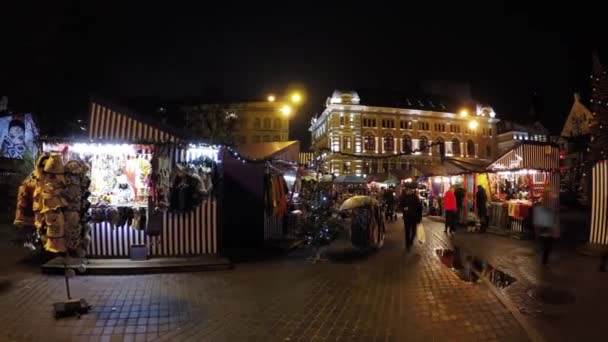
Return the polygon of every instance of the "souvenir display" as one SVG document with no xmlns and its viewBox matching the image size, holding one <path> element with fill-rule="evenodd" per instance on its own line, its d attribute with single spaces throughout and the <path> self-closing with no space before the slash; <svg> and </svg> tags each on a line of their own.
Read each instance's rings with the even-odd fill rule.
<svg viewBox="0 0 608 342">
<path fill-rule="evenodd" d="M 37 159 L 33 173 L 20 186 L 18 196 L 19 200 L 15 217 L 15 224 L 21 226 L 33 226 L 39 231 L 35 234 L 40 236 L 46 250 L 55 253 L 69 252 L 73 254 L 84 255 L 91 238 L 86 236 L 88 229 L 82 229 L 88 218 L 87 212 L 89 205 L 87 200 L 90 181 L 87 175 L 88 167 L 82 161 L 72 160 L 64 164 L 62 154 L 58 153 L 41 154 Z"/>
<path fill-rule="evenodd" d="M 187 163 L 178 163 L 174 168 L 171 176 L 170 201 L 170 210 L 174 212 L 186 212 L 190 211 L 200 204 L 202 200 L 212 194 L 214 187 L 214 181 L 217 171 L 214 162 L 210 159 L 204 158 L 191 161 Z"/>
<path fill-rule="evenodd" d="M 287 210 L 287 197 L 288 189 L 285 181 L 283 175 L 276 175 L 266 174 L 264 182 L 264 193 L 265 207 L 267 211 L 267 214 L 276 216 L 280 218 L 283 218 Z"/>
</svg>

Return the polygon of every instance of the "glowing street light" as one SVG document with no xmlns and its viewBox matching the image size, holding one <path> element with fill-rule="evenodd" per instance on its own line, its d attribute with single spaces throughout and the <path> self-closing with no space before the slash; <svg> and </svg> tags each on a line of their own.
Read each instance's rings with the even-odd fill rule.
<svg viewBox="0 0 608 342">
<path fill-rule="evenodd" d="M 284 105 L 280 110 L 282 114 L 286 116 L 290 114 L 292 111 L 291 107 L 287 105 Z"/>
<path fill-rule="evenodd" d="M 468 123 L 468 127 L 473 130 L 475 130 L 478 126 L 479 125 L 477 121 L 476 120 L 472 120 Z"/>
<path fill-rule="evenodd" d="M 468 111 L 466 109 L 462 109 L 460 112 L 460 116 L 463 117 L 469 116 L 468 115 Z"/>
<path fill-rule="evenodd" d="M 274 102 L 275 100 L 276 99 L 274 95 L 270 94 L 269 96 L 268 94 L 267 100 L 270 102 Z"/>
<path fill-rule="evenodd" d="M 291 95 L 291 101 L 294 103 L 300 103 L 302 100 L 302 98 L 300 94 L 296 92 Z"/>
</svg>

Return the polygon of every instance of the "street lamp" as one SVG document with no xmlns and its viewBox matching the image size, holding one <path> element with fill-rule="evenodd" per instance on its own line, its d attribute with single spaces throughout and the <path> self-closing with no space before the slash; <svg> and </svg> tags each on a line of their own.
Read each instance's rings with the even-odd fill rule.
<svg viewBox="0 0 608 342">
<path fill-rule="evenodd" d="M 472 120 L 468 123 L 468 127 L 473 130 L 475 130 L 478 126 L 479 125 L 477 121 L 476 120 Z"/>
<path fill-rule="evenodd" d="M 292 102 L 295 103 L 300 103 L 302 99 L 301 95 L 300 94 L 296 92 L 297 93 L 293 93 L 290 97 Z"/>
<path fill-rule="evenodd" d="M 463 117 L 469 116 L 468 115 L 468 111 L 466 109 L 462 109 L 460 112 L 460 116 Z"/>
<path fill-rule="evenodd" d="M 283 105 L 280 110 L 283 115 L 287 116 L 292 112 L 292 108 L 288 105 Z"/>
<path fill-rule="evenodd" d="M 270 102 L 274 102 L 276 98 L 275 97 L 273 94 L 269 94 L 271 95 L 268 95 L 267 100 Z"/>
</svg>

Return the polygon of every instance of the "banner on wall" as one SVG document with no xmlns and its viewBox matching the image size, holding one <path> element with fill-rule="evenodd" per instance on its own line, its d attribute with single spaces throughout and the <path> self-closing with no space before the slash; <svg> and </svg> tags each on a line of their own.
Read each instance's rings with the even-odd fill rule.
<svg viewBox="0 0 608 342">
<path fill-rule="evenodd" d="M 0 157 L 12 159 L 23 159 L 25 154 L 28 152 L 35 153 L 36 149 L 35 144 L 35 140 L 38 135 L 38 131 L 35 125 L 32 114 L 14 114 L 0 117 Z"/>
</svg>

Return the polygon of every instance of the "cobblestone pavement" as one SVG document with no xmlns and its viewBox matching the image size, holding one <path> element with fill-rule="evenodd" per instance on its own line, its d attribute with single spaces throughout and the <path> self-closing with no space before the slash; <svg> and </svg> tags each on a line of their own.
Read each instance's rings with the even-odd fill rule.
<svg viewBox="0 0 608 342">
<path fill-rule="evenodd" d="M 547 341 L 596 341 L 605 340 L 605 319 L 608 315 L 608 273 L 598 273 L 599 258 L 583 256 L 567 245 L 558 246 L 551 256 L 548 267 L 541 266 L 539 246 L 531 241 L 524 241 L 488 234 L 479 234 L 459 232 L 453 237 L 448 237 L 443 234 L 443 223 L 429 222 L 427 228 L 448 246 L 457 246 L 515 277 L 517 281 L 501 292 L 509 298 L 526 318 Z M 558 296 L 557 300 L 564 299 L 563 303 L 551 303 L 537 299 L 528 294 L 531 289 L 548 288 L 554 290 L 563 291 L 574 297 L 574 301 L 566 303 L 564 298 Z"/>
<path fill-rule="evenodd" d="M 428 243 L 416 246 L 412 252 L 406 254 L 402 247 L 403 226 L 396 224 L 390 226 L 386 244 L 381 250 L 370 255 L 319 264 L 309 264 L 299 255 L 268 262 L 236 265 L 234 270 L 202 273 L 125 276 L 82 276 L 71 279 L 73 297 L 87 299 L 93 306 L 92 312 L 79 318 L 55 320 L 51 317 L 51 303 L 65 298 L 63 278 L 32 273 L 13 282 L 10 287 L 0 290 L 0 341 L 283 341 L 526 341 L 528 335 L 485 285 L 463 282 L 437 259 L 434 252 L 439 242 L 427 229 Z"/>
</svg>

